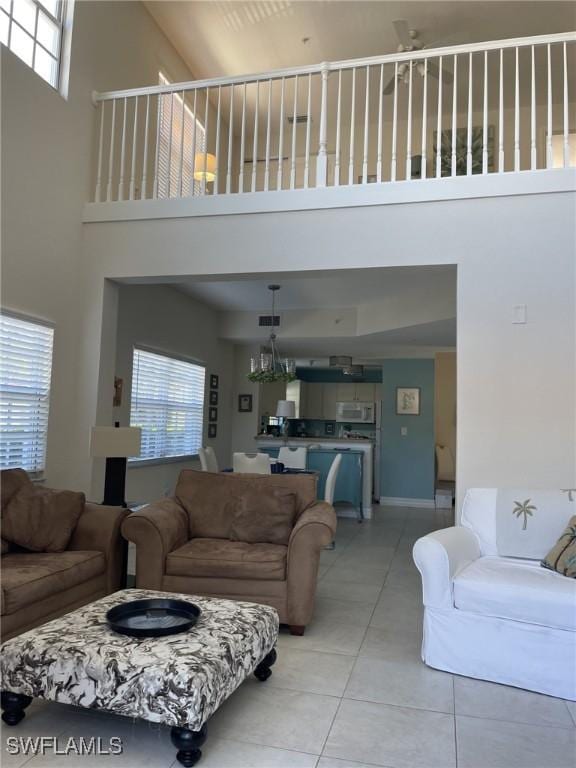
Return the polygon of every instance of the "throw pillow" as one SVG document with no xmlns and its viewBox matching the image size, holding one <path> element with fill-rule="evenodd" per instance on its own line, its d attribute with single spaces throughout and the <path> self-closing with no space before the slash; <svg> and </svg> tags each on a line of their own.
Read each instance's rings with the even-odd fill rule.
<svg viewBox="0 0 576 768">
<path fill-rule="evenodd" d="M 61 552 L 66 549 L 85 504 L 85 494 L 64 490 L 56 490 L 38 487 L 31 484 L 22 486 L 13 496 L 3 511 L 2 520 L 2 537 L 8 541 L 31 551 L 42 552 Z"/>
<path fill-rule="evenodd" d="M 572 516 L 567 527 L 555 545 L 541 562 L 543 567 L 556 571 L 561 574 L 572 578 L 576 578 L 576 516 Z"/>
<path fill-rule="evenodd" d="M 268 488 L 264 491 L 253 488 L 246 488 L 242 493 L 236 497 L 236 504 L 229 539 L 249 543 L 267 543 L 287 546 L 295 521 L 297 510 L 295 494 L 284 488 Z"/>
</svg>

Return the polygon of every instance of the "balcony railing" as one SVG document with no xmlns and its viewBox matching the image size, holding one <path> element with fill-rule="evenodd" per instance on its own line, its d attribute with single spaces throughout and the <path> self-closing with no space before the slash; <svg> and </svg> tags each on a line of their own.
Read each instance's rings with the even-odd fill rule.
<svg viewBox="0 0 576 768">
<path fill-rule="evenodd" d="M 174 198 L 401 181 L 546 169 L 574 164 L 576 155 L 574 101 L 576 82 L 576 32 L 409 52 L 236 77 L 228 77 L 95 94 L 98 116 L 94 202 Z"/>
</svg>

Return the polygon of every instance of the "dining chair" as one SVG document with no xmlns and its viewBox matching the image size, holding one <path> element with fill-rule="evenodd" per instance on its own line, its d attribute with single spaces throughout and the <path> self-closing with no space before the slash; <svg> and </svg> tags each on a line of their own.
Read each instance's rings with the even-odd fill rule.
<svg viewBox="0 0 576 768">
<path fill-rule="evenodd" d="M 293 448 L 286 446 L 284 446 L 279 449 L 278 459 L 285 467 L 297 469 L 306 469 L 308 447 L 304 446 Z"/>
<path fill-rule="evenodd" d="M 214 450 L 211 446 L 199 448 L 199 455 L 202 471 L 215 473 L 219 472 L 219 468 L 217 459 Z"/>
<path fill-rule="evenodd" d="M 233 454 L 233 472 L 238 473 L 271 474 L 271 464 L 269 455 L 265 453 L 250 454 L 238 452 Z"/>
</svg>

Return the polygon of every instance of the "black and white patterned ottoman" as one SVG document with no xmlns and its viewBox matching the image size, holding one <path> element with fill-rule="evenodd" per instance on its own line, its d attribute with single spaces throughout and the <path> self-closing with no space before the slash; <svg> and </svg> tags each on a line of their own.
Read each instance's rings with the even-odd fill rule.
<svg viewBox="0 0 576 768">
<path fill-rule="evenodd" d="M 1 695 L 2 719 L 9 725 L 17 725 L 24 716 L 24 710 L 36 697 L 86 708 L 92 708 L 172 726 L 171 739 L 178 751 L 177 757 L 182 766 L 193 766 L 201 756 L 200 746 L 206 741 L 206 721 L 252 672 L 263 682 L 269 677 L 277 655 L 274 649 L 278 634 L 278 615 L 275 609 L 257 604 L 145 590 L 133 589 L 118 592 L 7 641 L 2 647 L 0 657 L 3 690 Z M 202 614 L 196 626 L 184 633 L 164 637 L 138 639 L 115 633 L 107 625 L 105 615 L 110 608 L 124 601 L 156 597 L 189 600 L 201 606 Z"/>
</svg>

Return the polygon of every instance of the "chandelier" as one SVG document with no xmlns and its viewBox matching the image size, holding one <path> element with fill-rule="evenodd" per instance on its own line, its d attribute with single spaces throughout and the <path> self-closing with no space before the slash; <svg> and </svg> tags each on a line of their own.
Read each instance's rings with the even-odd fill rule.
<svg viewBox="0 0 576 768">
<path fill-rule="evenodd" d="M 280 381 L 289 382 L 296 380 L 296 369 L 295 360 L 281 355 L 276 344 L 276 335 L 273 329 L 280 323 L 275 314 L 275 305 L 276 293 L 281 286 L 272 284 L 267 287 L 272 292 L 272 307 L 270 325 L 272 329 L 268 337 L 266 349 L 258 354 L 251 357 L 250 366 L 250 371 L 247 376 L 249 380 L 255 382 L 268 383 Z"/>
</svg>

